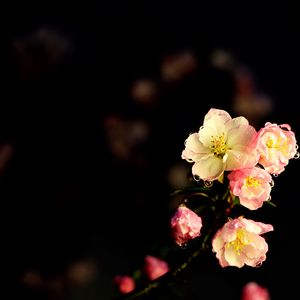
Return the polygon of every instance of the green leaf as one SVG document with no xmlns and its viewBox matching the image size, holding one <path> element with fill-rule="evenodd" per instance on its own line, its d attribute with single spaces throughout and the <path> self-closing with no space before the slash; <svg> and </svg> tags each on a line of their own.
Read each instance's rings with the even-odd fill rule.
<svg viewBox="0 0 300 300">
<path fill-rule="evenodd" d="M 266 201 L 264 202 L 274 207 L 278 207 L 272 202 L 270 201 Z"/>
<path fill-rule="evenodd" d="M 175 190 L 174 192 L 170 194 L 170 197 L 180 194 L 192 194 L 204 192 L 210 190 L 210 188 L 208 187 L 188 187 L 190 188 L 186 188 Z"/>
<path fill-rule="evenodd" d="M 233 205 L 237 205 L 240 204 L 240 201 L 238 196 L 235 196 L 233 199 Z"/>
<path fill-rule="evenodd" d="M 132 276 L 135 280 L 139 280 L 140 279 L 142 274 L 140 270 L 135 270 Z"/>
</svg>

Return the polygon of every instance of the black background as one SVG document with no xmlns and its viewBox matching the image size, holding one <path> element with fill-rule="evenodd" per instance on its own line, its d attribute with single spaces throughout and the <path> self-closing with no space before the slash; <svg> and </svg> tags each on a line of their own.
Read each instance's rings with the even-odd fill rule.
<svg viewBox="0 0 300 300">
<path fill-rule="evenodd" d="M 184 140 L 189 133 L 197 130 L 210 106 L 225 109 L 231 113 L 232 79 L 228 74 L 208 67 L 207 62 L 212 51 L 217 48 L 227 49 L 254 72 L 259 87 L 271 96 L 274 102 L 274 109 L 267 121 L 291 124 L 297 136 L 299 129 L 297 105 L 299 98 L 299 33 L 296 9 L 287 3 L 255 3 L 213 2 L 206 4 L 196 1 L 174 2 L 136 1 L 84 2 L 77 3 L 10 3 L 1 8 L 1 86 L 0 137 L 2 144 L 9 143 L 14 146 L 14 153 L 1 177 L 0 190 L 2 207 L 3 231 L 2 247 L 7 254 L 1 257 L 9 266 L 9 277 L 14 283 L 10 291 L 11 299 L 48 299 L 52 297 L 45 291 L 36 292 L 21 285 L 21 278 L 26 270 L 35 269 L 50 279 L 64 272 L 72 262 L 88 257 L 93 259 L 99 267 L 99 280 L 97 288 L 75 291 L 66 294 L 68 299 L 110 299 L 112 294 L 111 280 L 116 273 L 131 272 L 154 242 L 163 243 L 168 239 L 168 221 L 171 213 L 167 201 L 169 190 L 165 177 L 166 171 L 172 163 L 179 162 Z M 269 287 L 273 299 L 281 299 L 278 295 L 284 293 L 294 294 L 298 290 L 290 272 L 298 270 L 297 250 L 298 190 L 297 166 L 299 162 L 295 160 L 287 167 L 287 171 L 276 178 L 272 196 L 278 207 L 264 209 L 260 214 L 264 222 L 274 224 L 275 230 L 270 236 L 270 249 L 267 260 L 260 269 L 220 269 L 214 260 L 203 265 L 208 269 L 195 270 L 190 279 L 190 299 L 238 299 L 241 287 L 247 280 L 256 280 Z M 192 49 L 200 60 L 200 72 L 193 78 L 166 94 L 158 108 L 148 111 L 132 102 L 128 94 L 128 87 L 133 80 L 144 76 L 156 78 L 163 54 L 182 49 Z M 60 67 L 51 72 L 26 80 L 19 77 L 15 54 L 12 50 L 12 40 L 29 34 L 42 26 L 66 34 L 73 44 L 70 56 Z M 151 163 L 144 169 L 115 160 L 108 147 L 102 120 L 112 112 L 128 119 L 143 118 L 152 125 L 151 137 L 142 150 Z"/>
</svg>

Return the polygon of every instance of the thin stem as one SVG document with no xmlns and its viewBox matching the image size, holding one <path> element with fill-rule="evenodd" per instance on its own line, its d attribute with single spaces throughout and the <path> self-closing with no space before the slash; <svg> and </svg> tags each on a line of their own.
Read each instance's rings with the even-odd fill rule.
<svg viewBox="0 0 300 300">
<path fill-rule="evenodd" d="M 137 299 L 160 287 L 161 287 L 165 284 L 169 283 L 172 279 L 174 279 L 191 264 L 192 261 L 203 251 L 208 249 L 207 241 L 211 233 L 210 231 L 204 238 L 202 242 L 201 247 L 192 253 L 185 262 L 182 263 L 172 271 L 170 271 L 156 280 L 149 282 L 146 287 L 145 287 L 139 291 L 135 292 L 133 292 L 133 294 L 122 296 L 117 299 L 122 300 L 128 300 Z"/>
<path fill-rule="evenodd" d="M 193 193 L 209 191 L 210 189 L 210 187 L 206 187 L 204 186 L 202 187 L 192 187 L 180 189 L 176 190 L 170 194 L 170 197 L 180 194 L 189 194 Z"/>
</svg>

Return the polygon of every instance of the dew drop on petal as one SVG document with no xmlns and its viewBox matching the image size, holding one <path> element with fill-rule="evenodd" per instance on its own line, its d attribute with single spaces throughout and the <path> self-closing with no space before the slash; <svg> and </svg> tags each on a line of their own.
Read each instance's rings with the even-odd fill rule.
<svg viewBox="0 0 300 300">
<path fill-rule="evenodd" d="M 194 180 L 196 181 L 200 181 L 202 179 L 197 175 L 193 175 Z"/>
<path fill-rule="evenodd" d="M 272 187 L 274 187 L 274 183 L 275 184 L 273 180 L 271 180 L 270 185 Z"/>
<path fill-rule="evenodd" d="M 205 187 L 209 188 L 210 187 L 214 184 L 213 183 L 212 181 L 204 181 L 204 183 Z"/>
<path fill-rule="evenodd" d="M 298 152 L 297 151 L 294 157 L 294 159 L 298 159 L 300 157 L 300 153 Z"/>
<path fill-rule="evenodd" d="M 274 177 L 278 177 L 278 174 L 273 174 Z"/>
<path fill-rule="evenodd" d="M 187 247 L 187 243 L 184 243 L 180 245 L 181 249 L 186 249 Z"/>
<path fill-rule="evenodd" d="M 255 267 L 257 268 L 261 267 L 262 263 L 263 262 L 259 262 Z"/>
</svg>

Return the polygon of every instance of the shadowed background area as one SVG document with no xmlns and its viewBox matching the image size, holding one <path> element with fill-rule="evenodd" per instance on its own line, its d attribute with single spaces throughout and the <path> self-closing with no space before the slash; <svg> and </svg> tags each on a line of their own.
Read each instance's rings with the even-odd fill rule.
<svg viewBox="0 0 300 300">
<path fill-rule="evenodd" d="M 298 77 L 299 65 L 298 25 L 294 7 L 284 4 L 258 4 L 222 3 L 202 4 L 194 2 L 113 1 L 105 3 L 93 1 L 89 3 L 6 4 L 1 13 L 2 38 L 1 45 L 0 180 L 4 236 L 2 242 L 9 268 L 8 274 L 13 283 L 10 293 L 20 299 L 111 299 L 116 293 L 112 278 L 117 274 L 129 274 L 139 267 L 146 254 L 162 255 L 161 249 L 173 247 L 175 254 L 181 255 L 181 251 L 174 246 L 169 235 L 169 221 L 177 202 L 168 196 L 173 190 L 185 184 L 190 165 L 180 158 L 186 137 L 201 126 L 204 116 L 211 107 L 227 110 L 233 116 L 244 115 L 257 130 L 268 121 L 279 124 L 289 123 L 299 140 L 299 120 L 296 105 L 299 99 Z M 298 214 L 297 168 L 299 161 L 295 160 L 288 165 L 286 171 L 275 179 L 272 197 L 278 208 L 266 207 L 257 213 L 257 220 L 274 225 L 275 231 L 269 234 L 269 246 L 268 259 L 261 268 L 220 269 L 213 255 L 192 269 L 178 291 L 165 290 L 152 299 L 239 299 L 241 288 L 247 281 L 257 281 L 268 287 L 274 300 L 283 291 L 292 295 L 298 290 L 289 272 L 299 269 L 299 264 L 293 256 Z M 172 264 L 177 259 L 171 256 Z"/>
</svg>

